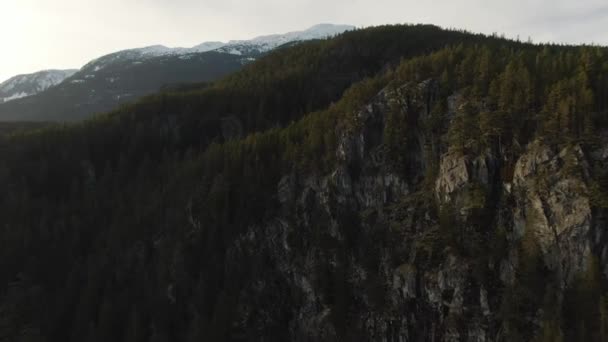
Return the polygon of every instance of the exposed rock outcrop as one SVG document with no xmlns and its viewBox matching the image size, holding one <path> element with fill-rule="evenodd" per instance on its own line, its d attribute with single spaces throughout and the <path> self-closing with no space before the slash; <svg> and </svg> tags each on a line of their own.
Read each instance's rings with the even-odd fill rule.
<svg viewBox="0 0 608 342">
<path fill-rule="evenodd" d="M 280 215 L 263 225 L 251 227 L 231 249 L 229 265 L 247 265 L 252 268 L 250 285 L 242 290 L 236 331 L 254 331 L 253 336 L 266 336 L 269 329 L 281 329 L 275 324 L 289 324 L 286 339 L 296 341 L 333 341 L 345 336 L 350 340 L 390 341 L 498 341 L 507 338 L 501 315 L 505 291 L 516 284 L 522 239 L 532 236 L 541 248 L 542 259 L 560 282 L 563 291 L 585 270 L 594 251 L 601 251 L 603 236 L 595 225 L 594 211 L 588 195 L 591 164 L 579 145 L 558 148 L 539 141 L 532 142 L 513 164 L 512 177 L 503 177 L 505 157 L 487 150 L 477 156 L 449 150 L 442 155 L 434 181 L 429 189 L 421 186 L 425 166 L 424 134 L 418 133 L 410 153 L 415 172 L 404 177 L 384 156 L 388 112 L 397 108 L 415 122 L 426 117 L 436 90 L 436 82 L 427 81 L 416 85 L 392 86 L 382 91 L 356 114 L 353 127 L 337 130 L 336 168 L 324 174 L 301 174 L 294 172 L 283 176 L 277 186 L 277 199 L 281 206 Z M 454 208 L 458 214 L 447 224 L 437 215 L 444 207 Z M 491 236 L 502 247 L 474 245 L 480 235 Z M 470 250 L 464 251 L 448 239 L 455 239 Z M 225 272 L 239 272 L 241 266 L 233 266 Z M 602 158 L 606 153 L 597 150 L 594 158 Z M 458 101 L 457 95 L 449 101 Z"/>
<path fill-rule="evenodd" d="M 584 272 L 591 254 L 593 241 L 591 236 L 592 226 L 592 208 L 588 195 L 587 183 L 589 176 L 589 165 L 580 146 L 570 146 L 557 151 L 539 141 L 529 145 L 527 150 L 519 159 L 515 166 L 513 184 L 516 205 L 514 209 L 514 233 L 521 238 L 528 231 L 537 239 L 542 249 L 548 266 L 561 272 L 565 286 L 578 274 Z"/>
</svg>

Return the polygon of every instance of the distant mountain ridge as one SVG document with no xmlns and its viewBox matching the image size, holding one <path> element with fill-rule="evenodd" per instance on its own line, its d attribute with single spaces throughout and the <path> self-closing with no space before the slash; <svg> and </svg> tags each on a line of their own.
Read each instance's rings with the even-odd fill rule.
<svg viewBox="0 0 608 342">
<path fill-rule="evenodd" d="M 15 99 L 9 102 L 0 101 L 0 121 L 71 121 L 84 119 L 98 113 L 110 110 L 123 103 L 130 102 L 144 96 L 158 91 L 163 87 L 169 85 L 210 82 L 240 69 L 245 65 L 274 49 L 283 45 L 300 41 L 328 38 L 356 28 L 354 26 L 344 25 L 320 24 L 306 30 L 273 35 L 262 36 L 248 40 L 235 40 L 227 43 L 219 42 L 205 42 L 190 48 L 170 48 L 159 45 L 120 51 L 103 56 L 93 60 L 77 71 L 71 71 L 62 78 L 54 78 L 53 87 L 47 87 L 38 91 L 25 90 L 3 96 L 0 92 L 0 99 L 4 97 Z"/>
<path fill-rule="evenodd" d="M 17 75 L 1 83 L 0 84 L 0 103 L 6 102 L 29 96 L 35 95 L 45 90 L 62 82 L 67 78 L 74 74 L 79 70 L 45 70 L 29 74 Z"/>
<path fill-rule="evenodd" d="M 319 24 L 302 31 L 295 31 L 282 34 L 277 34 L 260 36 L 249 40 L 232 40 L 226 43 L 217 41 L 204 42 L 193 47 L 189 48 L 178 47 L 173 48 L 162 45 L 155 45 L 144 47 L 124 50 L 109 54 L 93 60 L 85 65 L 81 70 L 98 71 L 106 66 L 106 65 L 127 60 L 138 60 L 162 57 L 172 57 L 179 56 L 183 59 L 188 59 L 190 55 L 214 51 L 233 55 L 244 56 L 260 55 L 283 45 L 294 42 L 318 39 L 325 39 L 356 28 L 350 25 Z"/>
<path fill-rule="evenodd" d="M 350 25 L 319 24 L 302 31 L 295 31 L 282 34 L 278 34 L 259 36 L 249 40 L 232 40 L 226 43 L 217 41 L 204 42 L 191 48 L 172 48 L 161 45 L 155 45 L 141 48 L 125 50 L 117 53 L 130 52 L 152 57 L 171 55 L 183 55 L 217 50 L 216 51 L 240 55 L 254 51 L 261 53 L 269 51 L 279 46 L 292 42 L 327 38 L 356 28 Z"/>
</svg>

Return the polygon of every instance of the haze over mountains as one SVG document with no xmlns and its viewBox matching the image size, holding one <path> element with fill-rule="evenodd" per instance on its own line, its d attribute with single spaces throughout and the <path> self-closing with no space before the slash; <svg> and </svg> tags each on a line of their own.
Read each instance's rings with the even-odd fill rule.
<svg viewBox="0 0 608 342">
<path fill-rule="evenodd" d="M 109 54 L 93 60 L 77 71 L 45 71 L 29 75 L 20 76 L 3 83 L 0 87 L 0 105 L 0 121 L 70 121 L 84 119 L 94 114 L 110 110 L 119 105 L 158 91 L 162 88 L 195 84 L 190 87 L 202 87 L 204 82 L 210 82 L 237 70 L 268 52 L 283 45 L 296 42 L 330 37 L 355 28 L 347 25 L 320 24 L 306 30 L 258 37 L 250 40 L 238 40 L 227 42 L 205 42 L 191 48 L 169 48 L 161 45 L 125 50 Z"/>
</svg>

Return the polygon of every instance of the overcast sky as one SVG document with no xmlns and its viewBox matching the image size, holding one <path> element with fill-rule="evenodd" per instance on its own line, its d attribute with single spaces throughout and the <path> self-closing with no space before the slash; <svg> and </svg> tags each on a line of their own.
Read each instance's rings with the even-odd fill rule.
<svg viewBox="0 0 608 342">
<path fill-rule="evenodd" d="M 431 23 L 446 27 L 456 27 L 484 33 L 503 33 L 511 37 L 532 38 L 536 41 L 608 44 L 608 2 L 604 0 L 359 0 L 78 0 L 0 0 L 0 81 L 17 74 L 52 68 L 79 68 L 93 58 L 122 49 L 158 44 L 188 47 L 210 40 L 248 39 L 258 35 L 305 29 L 319 23 L 351 24 L 359 27 L 389 23 Z"/>
</svg>

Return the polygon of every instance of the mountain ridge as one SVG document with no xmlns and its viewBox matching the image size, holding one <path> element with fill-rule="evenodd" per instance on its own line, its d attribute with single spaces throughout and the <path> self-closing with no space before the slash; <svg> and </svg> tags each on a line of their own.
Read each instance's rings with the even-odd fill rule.
<svg viewBox="0 0 608 342">
<path fill-rule="evenodd" d="M 324 39 L 353 29 L 353 26 L 345 25 L 320 24 L 306 30 L 258 37 L 248 40 L 231 41 L 227 43 L 213 42 L 206 42 L 191 48 L 169 48 L 159 45 L 119 51 L 92 60 L 75 73 L 53 88 L 29 97 L 0 104 L 0 121 L 71 121 L 85 119 L 97 113 L 108 111 L 121 104 L 131 102 L 143 96 L 160 91 L 163 87 L 176 85 L 182 83 L 205 83 L 213 81 L 240 69 L 265 54 L 283 45 L 318 39 Z"/>
<path fill-rule="evenodd" d="M 110 59 L 114 60 L 122 58 L 127 58 L 132 59 L 181 55 L 185 55 L 213 51 L 237 55 L 255 55 L 267 52 L 281 45 L 293 42 L 317 39 L 322 39 L 354 29 L 356 26 L 349 25 L 317 24 L 305 30 L 288 32 L 283 34 L 275 34 L 259 36 L 246 40 L 231 40 L 227 42 L 211 41 L 201 43 L 190 48 L 178 47 L 173 48 L 162 45 L 153 45 L 139 48 L 127 49 L 111 53 L 92 60 L 85 65 L 82 69 L 100 68 L 103 67 L 104 60 Z"/>
<path fill-rule="evenodd" d="M 68 69 L 64 70 L 54 69 L 49 69 L 27 74 L 17 75 L 8 79 L 0 84 L 0 103 L 2 103 L 37 94 L 59 84 L 77 72 L 77 69 Z"/>
</svg>

